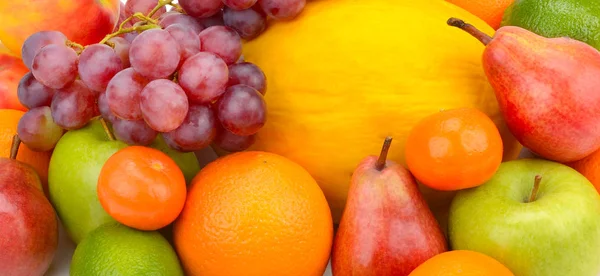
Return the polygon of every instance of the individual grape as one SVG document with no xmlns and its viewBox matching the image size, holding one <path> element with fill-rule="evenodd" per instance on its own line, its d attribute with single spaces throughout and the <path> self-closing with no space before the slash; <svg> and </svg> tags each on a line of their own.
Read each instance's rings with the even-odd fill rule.
<svg viewBox="0 0 600 276">
<path fill-rule="evenodd" d="M 223 14 L 223 18 L 225 26 L 227 26 L 237 31 L 241 38 L 248 40 L 255 38 L 259 35 L 265 30 L 266 26 L 266 14 L 256 6 L 248 9 L 242 10 L 236 10 L 228 8 L 225 8 Z"/>
<path fill-rule="evenodd" d="M 130 44 L 132 43 L 126 39 L 122 37 L 113 37 L 107 41 L 114 44 L 114 50 L 117 55 L 121 59 L 121 63 L 124 69 L 130 67 L 129 54 Z"/>
<path fill-rule="evenodd" d="M 198 36 L 192 29 L 188 28 L 183 25 L 179 24 L 173 24 L 164 29 L 169 32 L 174 39 L 178 42 L 181 51 L 181 55 L 180 66 L 186 60 L 190 57 L 200 52 L 200 40 Z"/>
<path fill-rule="evenodd" d="M 178 3 L 188 15 L 198 18 L 206 18 L 211 16 L 215 14 L 220 11 L 223 6 L 222 0 L 179 0 Z"/>
<path fill-rule="evenodd" d="M 18 85 L 17 92 L 17 96 L 21 104 L 27 108 L 31 109 L 42 106 L 50 106 L 55 90 L 46 86 L 45 86 L 35 79 L 31 72 L 27 72 L 21 79 Z"/>
<path fill-rule="evenodd" d="M 46 106 L 41 106 L 29 110 L 22 116 L 17 125 L 17 133 L 21 141 L 30 149 L 34 151 L 40 151 L 40 152 L 52 150 L 64 133 L 63 129 L 55 123 L 52 117 L 50 107 Z"/>
<path fill-rule="evenodd" d="M 160 21 L 164 19 L 166 17 L 173 14 L 183 14 L 175 9 L 171 9 L 171 10 L 166 12 L 162 14 L 158 17 L 158 21 Z"/>
<path fill-rule="evenodd" d="M 168 132 L 174 130 L 182 124 L 188 112 L 189 104 L 185 93 L 181 87 L 172 81 L 164 79 L 160 79 L 149 82 L 144 88 L 141 93 L 140 103 L 140 107 L 144 119 L 149 126 L 153 129 L 160 132 Z"/>
<path fill-rule="evenodd" d="M 159 24 L 161 27 L 166 29 L 168 27 L 175 24 L 180 24 L 191 29 L 196 35 L 200 33 L 204 28 L 198 22 L 194 17 L 187 15 L 179 13 L 173 13 L 163 17 L 159 22 Z"/>
<path fill-rule="evenodd" d="M 44 46 L 44 47 L 38 51 L 33 60 L 31 72 L 37 80 L 46 86 L 56 89 L 60 89 L 69 85 L 75 81 L 77 73 L 78 54 L 73 50 L 65 45 L 55 44 Z"/>
<path fill-rule="evenodd" d="M 214 139 L 214 144 L 221 149 L 230 152 L 237 152 L 245 150 L 249 148 L 255 141 L 255 135 L 241 136 L 228 131 L 222 127 L 217 127 L 217 134 Z"/>
<path fill-rule="evenodd" d="M 158 4 L 158 0 L 128 0 L 125 5 L 125 16 L 128 17 L 132 16 L 134 13 L 139 12 L 147 16 Z M 166 7 L 161 7 L 151 18 L 157 19 L 166 12 Z M 139 19 L 135 18 L 129 22 L 135 23 L 139 21 Z"/>
<path fill-rule="evenodd" d="M 110 122 L 115 122 L 118 118 L 113 114 L 108 105 L 108 101 L 107 98 L 106 93 L 101 93 L 98 98 L 97 101 L 98 109 L 101 116 L 105 119 Z"/>
<path fill-rule="evenodd" d="M 251 87 L 243 84 L 238 84 L 227 88 L 225 92 L 217 102 L 217 106 L 218 110 L 217 115 L 223 127 L 227 130 L 237 135 L 245 136 L 255 134 L 262 128 L 265 123 L 267 114 L 266 105 L 262 95 L 258 91 Z"/>
<path fill-rule="evenodd" d="M 104 92 L 110 80 L 119 72 L 124 69 L 120 58 L 112 48 L 104 44 L 94 44 L 86 47 L 81 53 L 79 57 L 78 73 L 80 78 L 89 89 L 98 92 Z"/>
<path fill-rule="evenodd" d="M 211 102 L 216 99 L 224 92 L 228 79 L 228 70 L 227 66 L 223 60 L 214 54 L 205 52 L 200 52 L 186 60 L 180 68 L 178 78 L 179 83 L 186 93 L 191 103 L 201 104 Z"/>
<path fill-rule="evenodd" d="M 220 25 L 220 26 L 224 25 L 223 16 L 222 10 L 219 10 L 218 12 L 213 15 L 209 17 L 203 18 L 196 18 L 197 22 L 202 26 L 203 29 L 209 28 L 208 27 Z"/>
<path fill-rule="evenodd" d="M 122 23 L 128 18 L 127 13 L 126 15 L 125 4 L 122 2 L 120 2 L 119 17 L 117 24 L 114 27 L 113 32 L 116 32 L 119 28 Z M 132 26 L 131 21 L 129 21 L 125 23 L 123 27 L 130 27 Z"/>
<path fill-rule="evenodd" d="M 254 64 L 247 62 L 241 62 L 229 66 L 229 80 L 227 86 L 230 86 L 238 84 L 244 84 L 249 86 L 257 90 L 264 96 L 266 92 L 266 76 L 260 68 Z"/>
<path fill-rule="evenodd" d="M 193 105 L 189 107 L 187 116 L 181 125 L 173 131 L 167 133 L 163 133 L 163 137 L 169 141 L 170 146 L 177 150 L 187 152 L 199 150 L 210 145 L 216 134 L 216 126 L 218 122 L 211 108 L 205 105 Z"/>
<path fill-rule="evenodd" d="M 143 32 L 136 37 L 131 44 L 129 55 L 132 68 L 143 76 L 151 80 L 165 78 L 169 77 L 178 67 L 181 56 L 181 50 L 175 38 L 166 31 L 161 29 L 151 29 Z"/>
<path fill-rule="evenodd" d="M 241 38 L 237 32 L 233 29 L 225 26 L 213 26 L 204 30 L 199 34 L 201 47 L 201 50 L 205 52 L 211 52 L 222 58 L 227 64 L 233 64 L 238 60 L 242 52 L 242 45 Z"/>
<path fill-rule="evenodd" d="M 225 6 L 235 10 L 244 10 L 249 8 L 253 6 L 257 1 L 258 0 L 222 0 Z"/>
<path fill-rule="evenodd" d="M 93 92 L 81 82 L 83 81 L 78 80 L 70 85 L 62 89 L 56 91 L 51 104 L 51 110 L 52 116 L 56 124 L 67 130 L 79 129 L 87 124 L 97 110 L 96 99 Z"/>
<path fill-rule="evenodd" d="M 140 34 L 136 32 L 129 32 L 121 35 L 125 39 L 131 44 L 134 39 Z"/>
<path fill-rule="evenodd" d="M 294 18 L 301 13 L 306 3 L 306 0 L 258 0 L 258 3 L 265 12 L 271 17 L 278 20 L 289 20 Z"/>
<path fill-rule="evenodd" d="M 148 126 L 144 120 L 125 120 L 116 118 L 116 120 L 112 122 L 113 132 L 115 136 L 118 140 L 122 141 L 130 145 L 140 145 L 145 146 L 149 145 L 154 141 L 158 134 L 159 133 Z"/>
<path fill-rule="evenodd" d="M 67 37 L 62 33 L 58 31 L 41 31 L 35 33 L 31 35 L 25 40 L 23 44 L 21 53 L 23 62 L 30 71 L 32 67 L 33 60 L 38 51 L 45 46 L 52 44 L 65 45 L 67 41 Z"/>
<path fill-rule="evenodd" d="M 140 104 L 140 96 L 142 89 L 146 86 L 149 81 L 131 68 L 127 68 L 115 75 L 107 85 L 106 93 L 106 97 L 110 111 L 118 118 L 130 120 L 138 120 L 142 119 L 142 114 L 139 106 Z"/>
</svg>

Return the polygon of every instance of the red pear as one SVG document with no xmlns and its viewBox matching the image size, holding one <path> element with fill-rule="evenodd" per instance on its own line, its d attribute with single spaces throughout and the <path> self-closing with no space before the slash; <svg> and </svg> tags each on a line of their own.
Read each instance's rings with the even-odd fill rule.
<svg viewBox="0 0 600 276">
<path fill-rule="evenodd" d="M 369 156 L 362 160 L 353 174 L 345 208 L 335 237 L 332 255 L 332 271 L 334 276 L 355 275 L 400 276 L 409 275 L 411 271 L 430 258 L 447 250 L 447 243 L 439 225 L 418 189 L 415 179 L 408 170 L 399 164 L 386 159 L 392 138 L 387 137 L 380 156 Z"/>
<path fill-rule="evenodd" d="M 457 27 L 467 32 L 486 45 L 482 57 L 483 68 L 488 80 L 494 89 L 499 106 L 508 127 L 512 133 L 521 144 L 540 156 L 558 162 L 570 162 L 584 158 L 600 148 L 600 52 L 591 46 L 580 41 L 564 37 L 556 38 L 546 38 L 525 29 L 514 26 L 506 26 L 501 28 L 491 37 L 459 19 L 450 18 L 447 23 L 452 26 Z"/>
</svg>

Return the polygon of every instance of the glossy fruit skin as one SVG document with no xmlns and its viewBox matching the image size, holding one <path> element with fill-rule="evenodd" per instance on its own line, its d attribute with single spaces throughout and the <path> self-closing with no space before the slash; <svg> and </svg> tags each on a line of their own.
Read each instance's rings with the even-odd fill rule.
<svg viewBox="0 0 600 276">
<path fill-rule="evenodd" d="M 554 162 L 540 159 L 520 159 L 503 163 L 494 177 L 483 185 L 470 189 L 459 191 L 451 205 L 449 223 L 449 239 L 454 250 L 473 250 L 487 255 L 502 263 L 517 276 L 560 275 L 595 276 L 600 272 L 600 197 L 590 182 L 583 176 L 568 166 Z M 541 180 L 535 201 L 529 202 L 536 176 L 540 176 Z M 556 249 L 560 247 L 560 254 L 556 254 Z"/>
<path fill-rule="evenodd" d="M 36 32 L 44 30 L 57 30 L 62 32 L 71 40 L 83 45 L 87 45 L 99 42 L 106 35 L 111 33 L 118 19 L 120 0 L 68 0 L 64 1 L 52 0 L 43 0 L 39 1 L 21 1 L 17 2 L 5 1 L 0 2 L 0 12 L 3 16 L 0 28 L 0 39 L 14 55 L 20 56 L 23 43 L 27 37 Z"/>
<path fill-rule="evenodd" d="M 21 104 L 17 96 L 17 87 L 22 77 L 29 71 L 22 62 L 20 58 L 8 53 L 0 53 L 0 66 L 3 68 L 0 72 L 0 109 L 13 109 L 25 111 L 28 109 Z"/>
<path fill-rule="evenodd" d="M 165 227 L 175 220 L 182 210 L 186 196 L 186 182 L 183 174 L 175 162 L 169 156 L 158 150 L 140 146 L 130 146 L 116 152 L 106 161 L 99 175 L 97 188 L 99 200 L 103 207 L 113 218 L 127 226 L 140 230 L 151 231 Z"/>
<path fill-rule="evenodd" d="M 518 0 L 506 9 L 500 26 L 516 26 L 524 28 L 544 37 L 568 37 L 585 42 L 600 50 L 600 30 L 597 26 L 600 16 L 600 6 L 597 1 L 591 0 Z"/>
<path fill-rule="evenodd" d="M 435 256 L 425 262 L 410 273 L 409 276 L 433 276 L 431 275 L 456 276 L 466 275 L 475 276 L 486 276 L 490 275 L 497 276 L 515 276 L 512 272 L 502 264 L 496 260 L 484 254 L 475 251 L 463 250 L 452 250 Z"/>
<path fill-rule="evenodd" d="M 377 156 L 370 156 L 361 161 L 353 174 L 347 204 L 343 214 L 335 237 L 332 255 L 332 271 L 334 275 L 342 276 L 349 275 L 390 275 L 405 276 L 422 263 L 434 256 L 448 250 L 447 245 L 443 232 L 419 191 L 416 182 L 408 170 L 393 161 L 387 161 L 384 169 L 380 171 L 376 169 Z"/>
<path fill-rule="evenodd" d="M 594 48 L 582 42 L 566 38 L 547 39 L 519 27 L 509 26 L 499 29 L 483 53 L 483 67 L 489 81 L 494 88 L 501 111 L 510 130 L 522 145 L 544 158 L 560 162 L 570 162 L 582 159 L 600 148 L 600 95 L 598 88 L 600 84 L 600 53 Z M 520 62 L 509 62 L 513 60 Z"/>
<path fill-rule="evenodd" d="M 415 125 L 408 135 L 405 152 L 408 167 L 417 180 L 430 187 L 439 190 L 450 191 L 471 188 L 482 184 L 493 176 L 502 161 L 503 146 L 501 137 L 493 121 L 485 114 L 477 109 L 471 108 L 461 108 L 437 112 L 425 118 Z"/>
<path fill-rule="evenodd" d="M 515 0 L 446 0 L 446 1 L 454 4 L 472 13 L 480 18 L 490 25 L 492 28 L 497 29 L 499 28 L 505 11 Z"/>
<path fill-rule="evenodd" d="M 58 246 L 58 223 L 52 206 L 44 194 L 38 177 L 35 171 L 27 165 L 18 161 L 0 157 L 0 166 L 2 172 L 0 176 L 0 219 L 0 247 L 3 251 L 0 255 L 0 270 L 3 275 L 25 276 L 32 275 L 43 275 L 50 266 Z"/>
<path fill-rule="evenodd" d="M 17 132 L 18 122 L 24 113 L 23 111 L 8 109 L 0 109 L 0 157 L 9 157 L 13 137 Z M 28 164 L 34 168 L 40 179 L 43 187 L 46 194 L 48 194 L 48 167 L 51 156 L 51 152 L 35 152 L 22 143 L 18 150 L 17 160 Z"/>
<path fill-rule="evenodd" d="M 392 136 L 396 145 L 390 152 L 389 159 L 404 165 L 404 142 L 413 125 L 426 116 L 441 109 L 476 107 L 491 117 L 500 130 L 505 147 L 504 158 L 508 160 L 516 158 L 521 148 L 505 126 L 493 92 L 481 68 L 481 57 L 484 47 L 477 41 L 444 24 L 451 17 L 459 17 L 479 26 L 488 34 L 493 34 L 493 29 L 472 14 L 443 1 L 399 1 L 373 0 L 363 3 L 350 0 L 318 1 L 309 3 L 298 17 L 286 23 L 276 22 L 258 37 L 244 44 L 243 55 L 246 61 L 256 64 L 266 74 L 268 90 L 277 92 L 264 94 L 269 114 L 265 125 L 257 135 L 255 145 L 249 149 L 266 151 L 280 154 L 298 163 L 309 171 L 318 182 L 328 199 L 335 222 L 339 222 L 345 203 L 352 172 L 361 159 L 377 151 L 381 146 L 381 137 Z M 451 45 L 460 51 L 451 51 L 438 45 Z M 436 201 L 439 192 L 426 200 Z M 321 38 L 314 40 L 316 33 Z"/>
<path fill-rule="evenodd" d="M 110 141 L 98 120 L 93 120 L 86 126 L 78 130 L 67 132 L 58 143 L 53 152 L 49 168 L 49 190 L 50 198 L 69 237 L 77 244 L 89 233 L 104 223 L 115 221 L 104 210 L 98 199 L 97 192 L 98 177 L 103 165 L 110 156 L 119 150 L 127 146 L 123 141 Z M 199 169 L 195 156 L 191 154 L 181 154 L 167 148 L 162 140 L 156 139 L 151 146 L 168 154 L 177 162 L 186 176 L 186 180 L 190 181 Z"/>
<path fill-rule="evenodd" d="M 303 276 L 321 276 L 325 271 L 329 259 L 333 235 L 333 224 L 324 195 L 313 178 L 300 166 L 281 156 L 264 152 L 240 152 L 218 159 L 204 167 L 194 179 L 189 190 L 186 204 L 179 218 L 175 221 L 173 230 L 175 247 L 186 271 L 189 275 L 217 276 L 222 275 L 242 275 L 253 276 L 276 275 Z"/>
</svg>

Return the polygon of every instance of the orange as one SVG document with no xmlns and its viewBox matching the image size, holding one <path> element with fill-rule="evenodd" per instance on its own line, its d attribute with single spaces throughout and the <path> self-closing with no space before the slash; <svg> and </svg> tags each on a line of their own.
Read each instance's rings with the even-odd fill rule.
<svg viewBox="0 0 600 276">
<path fill-rule="evenodd" d="M 418 122 L 410 131 L 405 146 L 405 155 L 407 166 L 416 178 L 423 184 L 437 190 L 451 191 L 474 187 L 482 184 L 492 177 L 501 163 L 503 154 L 503 146 L 500 134 L 496 126 L 488 116 L 476 108 L 460 108 L 437 112 L 428 116 Z"/>
<path fill-rule="evenodd" d="M 446 1 L 454 4 L 464 9 L 477 16 L 488 23 L 492 28 L 499 29 L 505 9 L 512 4 L 515 0 L 446 0 Z"/>
<path fill-rule="evenodd" d="M 327 202 L 323 193 L 316 182 L 304 168 L 286 158 L 276 154 L 256 151 L 236 153 L 217 159 L 202 169 L 192 182 L 184 209 L 174 224 L 174 243 L 187 275 L 215 276 L 230 275 L 260 276 L 271 275 L 302 276 L 323 276 L 329 259 L 333 236 L 333 222 Z"/>
<path fill-rule="evenodd" d="M 17 126 L 20 119 L 24 113 L 23 111 L 10 109 L 0 109 L 0 157 L 9 157 L 13 137 L 17 132 Z M 30 165 L 33 167 L 40 177 L 46 195 L 48 195 L 48 187 L 47 183 L 48 173 L 48 167 L 51 155 L 51 152 L 36 152 L 30 149 L 25 144 L 21 143 L 17 157 L 17 160 L 21 161 Z"/>
<path fill-rule="evenodd" d="M 565 164 L 569 166 L 576 170 L 582 174 L 595 186 L 596 190 L 600 193 L 600 150 L 597 151 L 582 159 L 574 162 L 567 163 Z"/>
<path fill-rule="evenodd" d="M 465 250 L 455 250 L 442 253 L 435 256 L 423 263 L 409 274 L 409 276 L 495 276 L 515 276 L 512 272 L 500 262 L 484 254 L 478 252 Z"/>
<path fill-rule="evenodd" d="M 166 154 L 156 149 L 140 146 L 131 146 L 122 149 L 113 154 L 105 163 L 101 170 L 98 180 L 97 191 L 99 200 L 104 209 L 117 221 L 127 226 L 141 230 L 155 230 L 165 227 L 175 220 L 183 208 L 186 196 L 186 184 L 184 176 L 177 164 Z"/>
</svg>

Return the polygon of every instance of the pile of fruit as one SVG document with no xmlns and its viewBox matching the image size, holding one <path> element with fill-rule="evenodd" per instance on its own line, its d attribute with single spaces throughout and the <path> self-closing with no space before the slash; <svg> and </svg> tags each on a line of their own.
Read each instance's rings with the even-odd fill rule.
<svg viewBox="0 0 600 276">
<path fill-rule="evenodd" d="M 600 44 L 599 35 L 600 7 L 591 1 L 555 0 L 478 1 L 468 0 L 427 1 L 349 0 L 144 0 L 74 1 L 43 0 L 38 3 L 0 3 L 3 20 L 0 30 L 0 142 L 0 250 L 0 275 L 349 275 L 400 275 L 599 276 L 600 272 L 600 96 Z M 67 254 L 59 239 L 60 226 L 75 248 L 66 268 L 53 262 Z M 73 16 L 78 24 L 64 21 Z"/>
</svg>

